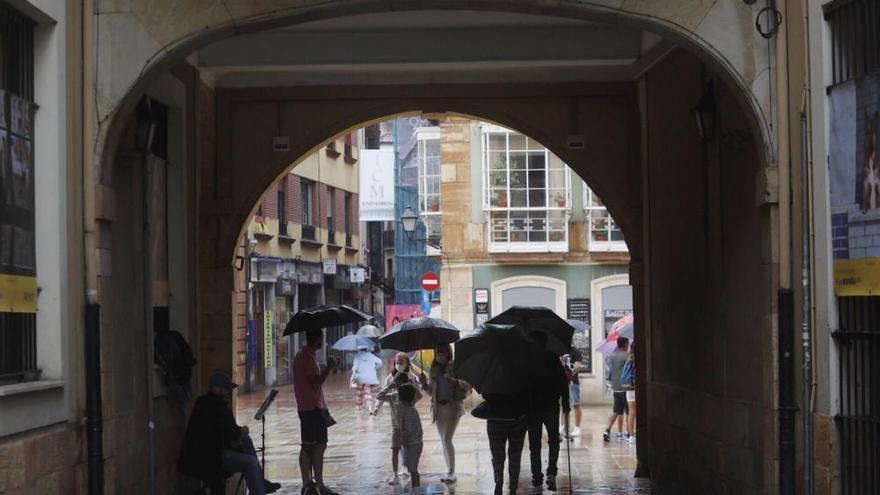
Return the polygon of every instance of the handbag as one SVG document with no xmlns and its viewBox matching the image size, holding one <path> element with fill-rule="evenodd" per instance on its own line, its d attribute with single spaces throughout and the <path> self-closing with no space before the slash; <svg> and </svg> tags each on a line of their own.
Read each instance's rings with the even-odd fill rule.
<svg viewBox="0 0 880 495">
<path fill-rule="evenodd" d="M 337 422 L 330 414 L 328 409 L 321 409 L 322 418 L 323 418 L 326 427 L 329 428 L 336 424 Z"/>
</svg>

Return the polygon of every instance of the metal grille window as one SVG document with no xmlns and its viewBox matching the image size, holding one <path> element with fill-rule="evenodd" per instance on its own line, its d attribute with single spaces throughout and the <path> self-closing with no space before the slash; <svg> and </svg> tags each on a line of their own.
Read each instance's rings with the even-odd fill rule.
<svg viewBox="0 0 880 495">
<path fill-rule="evenodd" d="M 37 366 L 36 343 L 36 264 L 34 238 L 34 138 L 33 119 L 36 106 L 33 102 L 34 88 L 34 75 L 33 22 L 0 2 L 0 384 L 38 379 L 40 372 Z"/>
<path fill-rule="evenodd" d="M 568 222 L 570 199 L 570 171 L 564 163 L 538 142 L 521 134 L 494 125 L 484 124 L 482 146 L 484 182 L 483 196 L 484 208 L 489 214 L 488 230 L 489 241 L 488 248 L 490 252 L 568 252 Z"/>
<path fill-rule="evenodd" d="M 847 495 L 859 495 L 880 494 L 880 297 L 838 297 L 839 317 L 839 329 L 832 334 L 838 344 L 839 365 L 840 411 L 836 418 L 840 438 L 842 494 Z"/>
<path fill-rule="evenodd" d="M 829 24 L 831 35 L 831 44 L 832 85 L 837 85 L 847 81 L 861 77 L 880 68 L 880 4 L 875 0 L 835 0 L 823 6 L 824 18 Z"/>
</svg>

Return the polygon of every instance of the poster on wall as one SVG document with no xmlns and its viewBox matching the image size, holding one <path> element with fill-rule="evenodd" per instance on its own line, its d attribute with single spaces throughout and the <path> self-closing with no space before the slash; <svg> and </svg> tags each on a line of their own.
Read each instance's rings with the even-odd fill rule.
<svg viewBox="0 0 880 495">
<path fill-rule="evenodd" d="M 361 150 L 359 161 L 359 183 L 360 187 L 359 202 L 359 221 L 363 222 L 372 221 L 395 221 L 395 217 L 394 154 L 393 150 Z"/>
<path fill-rule="evenodd" d="M 580 372 L 586 374 L 592 373 L 591 329 L 590 325 L 591 313 L 591 300 L 588 298 L 573 298 L 567 300 L 567 311 L 569 319 L 584 322 L 587 329 L 583 332 L 576 332 L 572 338 L 573 346 L 581 352 L 584 369 Z"/>
<path fill-rule="evenodd" d="M 427 314 L 421 304 L 398 304 L 385 306 L 385 322 L 386 330 L 389 330 L 399 323 L 413 318 L 427 316 L 440 318 L 440 304 L 436 303 L 431 303 L 430 310 Z"/>
<path fill-rule="evenodd" d="M 878 138 L 880 123 L 880 76 L 874 75 L 834 87 L 830 95 L 830 130 L 828 163 L 830 184 L 831 218 L 835 294 L 839 296 L 863 296 L 880 294 L 880 154 L 878 150 Z"/>
</svg>

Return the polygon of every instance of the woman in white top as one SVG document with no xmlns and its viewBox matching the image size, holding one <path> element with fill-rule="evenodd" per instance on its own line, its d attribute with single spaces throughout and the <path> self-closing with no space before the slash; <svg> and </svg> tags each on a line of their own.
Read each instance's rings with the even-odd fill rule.
<svg viewBox="0 0 880 495">
<path fill-rule="evenodd" d="M 455 467 L 455 452 L 453 440 L 460 418 L 464 413 L 463 401 L 471 389 L 466 382 L 456 379 L 453 374 L 452 351 L 450 344 L 438 344 L 435 349 L 435 356 L 427 376 L 422 372 L 419 378 L 422 387 L 431 394 L 431 404 L 432 420 L 436 424 L 448 470 L 447 476 L 441 478 L 442 481 L 452 483 L 456 482 Z"/>
<path fill-rule="evenodd" d="M 377 357 L 369 351 L 367 347 L 360 347 L 353 361 L 352 367 L 351 386 L 356 389 L 357 394 L 356 399 L 356 409 L 361 410 L 365 405 L 368 411 L 372 409 L 372 387 L 379 384 L 377 371 L 382 365 L 382 360 Z"/>
</svg>

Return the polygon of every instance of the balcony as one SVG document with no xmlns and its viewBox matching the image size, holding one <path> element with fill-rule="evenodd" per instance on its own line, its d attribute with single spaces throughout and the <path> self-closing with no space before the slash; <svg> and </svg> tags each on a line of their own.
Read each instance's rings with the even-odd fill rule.
<svg viewBox="0 0 880 495">
<path fill-rule="evenodd" d="M 327 247 L 331 250 L 336 251 L 341 250 L 342 246 L 336 243 L 336 232 L 333 230 L 328 230 L 327 243 Z"/>
</svg>

